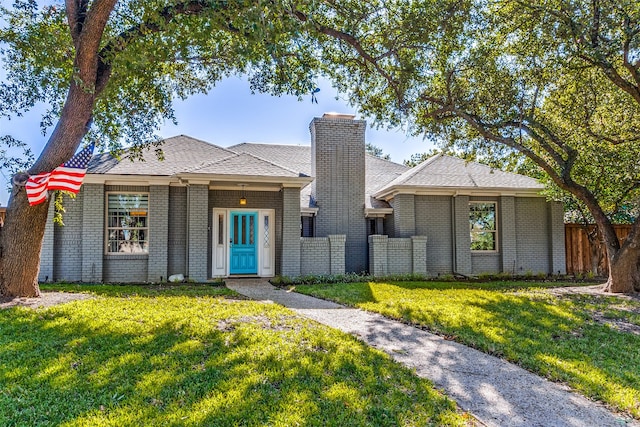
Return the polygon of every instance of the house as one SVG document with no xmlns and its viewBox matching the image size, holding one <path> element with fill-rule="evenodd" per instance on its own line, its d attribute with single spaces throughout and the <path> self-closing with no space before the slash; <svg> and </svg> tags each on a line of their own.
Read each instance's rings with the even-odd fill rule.
<svg viewBox="0 0 640 427">
<path fill-rule="evenodd" d="M 346 115 L 327 114 L 310 122 L 311 146 L 274 145 L 245 143 L 224 148 L 182 135 L 164 140 L 162 162 L 152 153 L 139 163 L 102 154 L 94 156 L 78 198 L 65 200 L 64 227 L 48 222 L 42 249 L 40 279 L 91 282 L 158 282 L 176 273 L 197 281 L 230 276 L 290 276 L 367 271 L 376 275 L 396 273 L 446 274 L 515 273 L 565 273 L 563 213 L 561 204 L 547 202 L 539 193 L 542 186 L 535 180 L 440 154 L 413 168 L 365 154 L 365 122 Z"/>
</svg>

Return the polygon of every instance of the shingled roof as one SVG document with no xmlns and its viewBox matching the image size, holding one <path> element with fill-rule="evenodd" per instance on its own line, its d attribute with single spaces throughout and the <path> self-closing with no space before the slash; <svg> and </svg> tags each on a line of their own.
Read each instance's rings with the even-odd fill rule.
<svg viewBox="0 0 640 427">
<path fill-rule="evenodd" d="M 407 171 L 375 192 L 374 197 L 384 197 L 403 189 L 417 188 L 426 189 L 468 189 L 530 191 L 534 192 L 542 189 L 543 185 L 533 178 L 513 173 L 501 171 L 476 162 L 468 162 L 464 160 L 446 155 L 439 154 L 432 157 L 421 164 Z"/>
<path fill-rule="evenodd" d="M 89 164 L 87 172 L 91 174 L 142 175 L 155 176 L 170 176 L 190 169 L 202 163 L 204 158 L 208 161 L 216 161 L 236 155 L 233 151 L 184 135 L 165 139 L 160 147 L 164 156 L 163 160 L 158 159 L 153 148 L 144 150 L 144 161 L 131 161 L 126 153 L 119 161 L 108 153 L 96 155 Z"/>
<path fill-rule="evenodd" d="M 88 167 L 88 174 L 167 176 L 200 175 L 228 175 L 230 179 L 236 176 L 292 179 L 311 176 L 311 147 L 307 145 L 262 144 L 244 143 L 225 148 L 183 135 L 165 139 L 161 147 L 165 160 L 158 160 L 153 148 L 147 149 L 144 154 L 145 161 L 130 162 L 126 153 L 120 161 L 107 153 L 94 156 Z M 492 190 L 529 192 L 533 194 L 544 187 L 533 178 L 494 169 L 484 165 L 444 155 L 436 155 L 414 168 L 366 154 L 365 160 L 366 175 L 364 204 L 367 209 L 389 209 L 387 201 L 396 194 L 418 190 L 422 192 L 449 190 Z M 301 208 L 314 207 L 311 200 L 311 184 L 301 189 Z"/>
</svg>

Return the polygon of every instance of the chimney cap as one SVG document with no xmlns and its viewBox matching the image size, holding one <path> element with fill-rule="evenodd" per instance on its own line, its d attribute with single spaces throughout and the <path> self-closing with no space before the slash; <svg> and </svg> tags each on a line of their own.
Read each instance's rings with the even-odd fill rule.
<svg viewBox="0 0 640 427">
<path fill-rule="evenodd" d="M 335 112 L 327 112 L 323 114 L 323 118 L 328 119 L 341 119 L 352 120 L 356 117 L 355 116 L 354 114 L 341 113 Z"/>
</svg>

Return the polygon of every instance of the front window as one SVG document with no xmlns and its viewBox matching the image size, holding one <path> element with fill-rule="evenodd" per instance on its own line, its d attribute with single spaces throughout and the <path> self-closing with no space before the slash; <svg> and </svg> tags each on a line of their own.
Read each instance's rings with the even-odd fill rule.
<svg viewBox="0 0 640 427">
<path fill-rule="evenodd" d="M 107 198 L 107 253 L 134 254 L 144 254 L 148 253 L 148 194 L 143 193 L 139 194 L 128 193 L 120 194 L 110 193 Z"/>
<path fill-rule="evenodd" d="M 496 206 L 496 202 L 470 202 L 470 225 L 471 251 L 497 251 L 497 233 Z"/>
</svg>

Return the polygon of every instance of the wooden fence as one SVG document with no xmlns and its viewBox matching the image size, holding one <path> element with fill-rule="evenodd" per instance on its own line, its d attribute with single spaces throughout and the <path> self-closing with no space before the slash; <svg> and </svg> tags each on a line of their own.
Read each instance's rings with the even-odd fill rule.
<svg viewBox="0 0 640 427">
<path fill-rule="evenodd" d="M 6 213 L 6 208 L 4 207 L 0 207 L 0 227 L 4 226 L 3 225 Z"/>
<path fill-rule="evenodd" d="M 585 274 L 593 271 L 593 275 L 604 277 L 608 275 L 608 261 L 602 238 L 596 227 L 593 225 L 586 227 L 581 224 L 565 224 L 565 245 L 567 274 Z M 616 225 L 614 226 L 617 237 L 620 241 L 624 240 L 631 230 L 631 225 Z"/>
</svg>

